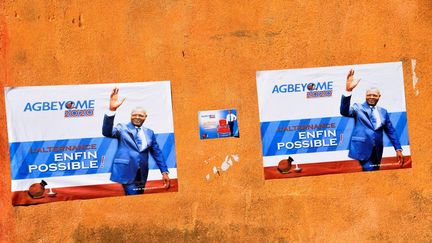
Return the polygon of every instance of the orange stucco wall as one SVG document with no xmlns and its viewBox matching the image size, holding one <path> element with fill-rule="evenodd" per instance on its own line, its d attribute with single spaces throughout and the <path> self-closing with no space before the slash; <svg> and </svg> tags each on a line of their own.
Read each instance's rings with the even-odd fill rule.
<svg viewBox="0 0 432 243">
<path fill-rule="evenodd" d="M 151 1 L 110 1 L 36 0 L 16 1 L 0 0 L 0 78 L 2 86 L 77 84 L 161 80 L 171 80 L 179 182 L 179 192 L 147 195 L 135 197 L 119 197 L 61 202 L 25 207 L 11 207 L 10 173 L 4 97 L 3 91 L 0 98 L 0 131 L 1 147 L 0 160 L 0 242 L 92 242 L 163 241 L 188 242 L 193 241 L 212 242 L 227 241 L 276 242 L 343 241 L 347 242 L 382 241 L 388 242 L 411 241 L 426 242 L 432 240 L 431 132 L 432 24 L 432 2 L 427 0 L 359 1 L 294 1 L 272 0 L 236 1 L 165 0 Z M 409 130 L 413 163 L 413 169 L 331 175 L 264 181 L 263 176 L 255 72 L 259 70 L 283 69 L 385 62 L 403 61 Z M 237 108 L 241 135 L 240 139 L 198 140 L 197 111 L 224 108 Z M 213 165 L 220 165 L 226 155 L 238 154 L 240 162 L 220 176 L 205 179 Z"/>
</svg>

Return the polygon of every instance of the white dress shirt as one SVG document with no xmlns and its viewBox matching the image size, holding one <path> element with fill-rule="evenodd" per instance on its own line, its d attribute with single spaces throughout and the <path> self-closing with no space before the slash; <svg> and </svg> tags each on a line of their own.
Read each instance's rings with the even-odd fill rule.
<svg viewBox="0 0 432 243">
<path fill-rule="evenodd" d="M 226 119 L 228 122 L 232 122 L 236 120 L 236 116 L 235 115 L 231 113 L 232 114 L 228 114 L 226 118 Z"/>
</svg>

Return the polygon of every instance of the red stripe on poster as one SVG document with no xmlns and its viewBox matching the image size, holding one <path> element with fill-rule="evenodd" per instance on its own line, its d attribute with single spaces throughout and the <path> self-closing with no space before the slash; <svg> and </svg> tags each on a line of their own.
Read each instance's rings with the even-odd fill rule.
<svg viewBox="0 0 432 243">
<path fill-rule="evenodd" d="M 296 166 L 294 164 L 291 169 L 288 173 L 284 174 L 278 171 L 277 166 L 264 167 L 264 171 L 265 179 L 275 179 L 290 178 L 306 176 L 312 176 L 330 174 L 347 173 L 358 172 L 362 172 L 362 168 L 357 160 L 349 160 L 345 161 L 330 162 L 320 163 L 311 163 L 298 165 L 301 170 L 296 170 L 300 172 L 295 171 Z M 404 156 L 405 162 L 402 168 L 399 164 L 395 163 L 396 158 L 394 157 L 382 158 L 380 170 L 403 169 L 412 167 L 412 162 L 410 156 Z"/>
<path fill-rule="evenodd" d="M 108 197 L 119 196 L 124 196 L 124 192 L 121 184 L 114 183 L 114 184 L 95 185 L 87 186 L 70 187 L 58 188 L 53 189 L 54 195 L 50 195 L 50 190 L 46 189 L 43 197 L 36 199 L 31 198 L 26 191 L 20 191 L 12 192 L 12 204 L 15 206 L 30 205 L 46 203 L 51 202 L 72 200 L 83 199 L 88 199 Z M 178 183 L 177 179 L 170 179 L 170 189 L 164 189 L 162 180 L 147 181 L 144 195 L 145 194 L 168 192 L 178 192 Z"/>
</svg>

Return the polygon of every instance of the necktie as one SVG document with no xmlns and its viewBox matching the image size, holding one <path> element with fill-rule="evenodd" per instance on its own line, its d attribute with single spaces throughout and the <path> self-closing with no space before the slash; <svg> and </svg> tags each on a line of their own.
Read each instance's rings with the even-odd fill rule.
<svg viewBox="0 0 432 243">
<path fill-rule="evenodd" d="M 142 146 L 142 140 L 139 133 L 140 132 L 140 128 L 136 128 L 135 140 L 138 147 L 141 152 Z"/>
<path fill-rule="evenodd" d="M 375 108 L 373 105 L 371 108 L 371 114 L 370 119 L 374 128 L 375 130 L 377 126 L 377 120 L 374 112 Z"/>
</svg>

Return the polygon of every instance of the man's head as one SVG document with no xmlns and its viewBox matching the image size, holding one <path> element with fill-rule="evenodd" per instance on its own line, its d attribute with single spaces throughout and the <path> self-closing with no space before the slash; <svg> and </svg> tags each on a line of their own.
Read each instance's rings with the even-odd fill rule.
<svg viewBox="0 0 432 243">
<path fill-rule="evenodd" d="M 146 110 L 141 107 L 136 107 L 138 108 L 133 109 L 131 113 L 131 122 L 134 126 L 141 127 L 145 120 L 146 120 L 147 114 Z"/>
<path fill-rule="evenodd" d="M 369 88 L 366 92 L 366 102 L 371 106 L 376 106 L 381 96 L 379 89 L 374 87 L 375 88 Z"/>
</svg>

